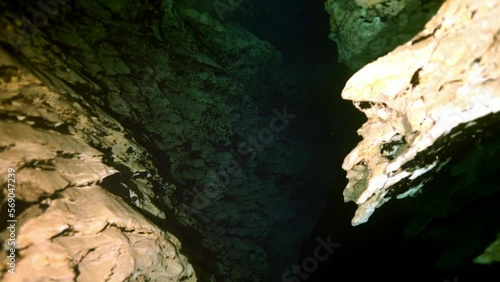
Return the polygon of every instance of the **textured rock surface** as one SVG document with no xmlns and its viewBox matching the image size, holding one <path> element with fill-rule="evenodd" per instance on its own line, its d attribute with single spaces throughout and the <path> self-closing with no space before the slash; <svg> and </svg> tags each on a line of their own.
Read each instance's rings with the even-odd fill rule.
<svg viewBox="0 0 500 282">
<path fill-rule="evenodd" d="M 330 38 L 337 43 L 340 61 L 347 65 L 349 69 L 356 71 L 368 63 L 387 53 L 410 39 L 417 33 L 421 31 L 423 26 L 436 12 L 443 1 L 405 0 L 328 0 L 325 5 L 327 12 L 331 15 L 330 22 L 331 31 Z"/>
<path fill-rule="evenodd" d="M 149 171 L 152 166 L 144 149 L 136 143 L 118 122 L 108 116 L 97 107 L 91 107 L 73 91 L 61 93 L 53 92 L 2 52 L 0 56 L 0 111 L 2 118 L 0 122 L 0 170 L 6 172 L 9 167 L 16 169 L 16 174 L 17 262 L 15 275 L 7 273 L 6 255 L 1 257 L 0 278 L 5 281 L 197 281 L 192 267 L 181 252 L 181 244 L 177 238 L 161 229 L 131 207 L 132 202 L 146 213 L 165 218 L 165 214 L 152 203 L 151 187 L 146 180 L 130 175 Z M 108 192 L 107 179 L 114 176 L 128 178 L 131 186 L 121 188 L 126 196 L 120 198 Z M 0 177 L 3 189 L 0 198 L 2 206 L 6 205 L 7 196 L 5 172 Z M 9 234 L 4 225 L 1 235 L 2 249 L 8 248 L 5 242 Z M 130 195 L 136 195 L 136 200 L 131 199 Z"/>
<path fill-rule="evenodd" d="M 359 206 L 351 224 L 356 225 L 366 222 L 375 209 L 394 197 L 398 199 L 417 194 L 433 174 L 461 156 L 453 151 L 459 148 L 465 152 L 498 132 L 500 104 L 500 86 L 499 73 L 500 55 L 498 38 L 500 5 L 497 1 L 471 1 L 446 1 L 438 13 L 414 39 L 360 70 L 349 80 L 342 94 L 343 98 L 353 100 L 355 105 L 366 114 L 368 120 L 358 132 L 364 139 L 345 159 L 343 167 L 348 173 L 349 182 L 344 192 L 345 201 L 355 201 Z"/>
<path fill-rule="evenodd" d="M 311 161 L 304 136 L 316 134 L 311 128 L 302 133 L 291 118 L 284 125 L 275 112 L 283 112 L 286 105 L 289 114 L 306 119 L 312 114 L 298 98 L 295 82 L 284 79 L 276 70 L 281 61 L 281 54 L 268 43 L 259 39 L 240 27 L 221 23 L 208 15 L 191 9 L 175 9 L 186 6 L 166 1 L 145 1 L 140 5 L 126 2 L 92 1 L 77 0 L 60 6 L 58 15 L 50 17 L 48 24 L 32 32 L 22 20 L 23 16 L 29 17 L 40 8 L 29 1 L 1 3 L 0 9 L 7 12 L 0 17 L 0 40 L 5 48 L 14 54 L 47 85 L 58 91 L 78 93 L 76 99 L 88 108 L 101 108 L 119 121 L 122 126 L 132 131 L 130 135 L 145 148 L 145 152 L 137 151 L 135 146 L 121 145 L 119 139 L 114 146 L 101 148 L 108 160 L 116 163 L 122 177 L 110 176 L 103 183 L 108 190 L 132 202 L 145 213 L 168 225 L 177 236 L 190 240 L 190 251 L 184 246 L 191 263 L 198 263 L 197 273 L 204 273 L 206 277 L 237 280 L 246 279 L 260 280 L 269 273 L 268 260 L 293 259 L 300 242 L 309 232 L 322 207 L 326 192 L 316 190 L 314 175 L 304 180 L 304 165 Z M 152 156 L 153 166 L 143 169 L 122 163 L 121 150 L 147 159 L 148 153 Z M 98 131 L 88 136 L 98 149 L 102 133 Z M 102 130 L 111 126 L 103 122 L 94 128 Z M 297 188 L 299 183 L 315 188 L 307 190 Z M 269 124 L 274 120 L 274 129 L 280 128 L 279 132 L 270 131 Z M 23 28 L 31 31 L 27 34 L 22 32 Z"/>
</svg>

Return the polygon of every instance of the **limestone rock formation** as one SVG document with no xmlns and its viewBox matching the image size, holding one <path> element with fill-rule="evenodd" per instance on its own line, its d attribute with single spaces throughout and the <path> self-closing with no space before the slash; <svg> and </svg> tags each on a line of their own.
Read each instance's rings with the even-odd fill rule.
<svg viewBox="0 0 500 282">
<path fill-rule="evenodd" d="M 87 134 L 88 142 L 102 153 L 108 165 L 119 172 L 107 176 L 102 184 L 109 191 L 125 199 L 164 228 L 182 238 L 190 238 L 184 249 L 199 276 L 233 280 L 249 279 L 258 280 L 269 273 L 268 261 L 291 260 L 298 255 L 300 242 L 310 231 L 323 206 L 326 192 L 315 189 L 297 192 L 297 183 L 311 183 L 310 179 L 300 179 L 304 164 L 311 160 L 302 137 L 315 133 L 310 130 L 300 133 L 300 125 L 289 126 L 275 116 L 287 111 L 289 116 L 308 119 L 310 112 L 299 99 L 295 83 L 277 75 L 282 56 L 273 46 L 233 23 L 223 24 L 206 13 L 202 13 L 174 1 L 143 1 L 139 4 L 125 1 L 77 0 L 60 4 L 55 11 L 48 13 L 46 22 L 34 20 L 33 15 L 41 11 L 33 1 L 0 1 L 0 10 L 7 11 L 0 15 L 0 44 L 56 93 L 76 93 L 70 98 L 85 108 L 101 111 L 86 119 L 75 114 L 65 119 L 50 121 L 64 129 L 81 124 L 96 124 Z M 108 137 L 106 131 L 114 128 L 130 130 L 118 136 Z M 119 123 L 99 122 L 100 115 L 115 118 Z M 269 128 L 270 121 L 276 121 L 274 131 Z M 129 162 L 130 155 L 142 161 Z M 279 104 L 273 102 L 284 95 Z M 67 171 L 71 176 L 79 172 Z M 89 158 L 88 164 L 96 160 Z"/>
<path fill-rule="evenodd" d="M 2 52 L 0 56 L 0 110 L 2 117 L 0 124 L 0 163 L 2 190 L 0 201 L 4 207 L 7 202 L 7 170 L 12 167 L 15 171 L 15 203 L 16 253 L 15 274 L 7 273 L 11 268 L 7 256 L 1 256 L 0 279 L 7 281 L 197 281 L 193 268 L 181 251 L 181 243 L 176 237 L 154 224 L 133 208 L 133 204 L 148 213 L 165 219 L 165 214 L 152 203 L 152 188 L 146 179 L 130 178 L 132 174 L 147 173 L 157 175 L 144 149 L 134 141 L 121 125 L 98 108 L 91 107 L 72 90 L 60 94 L 51 90 Z M 119 197 L 109 192 L 109 179 L 114 177 L 129 177 L 129 187 L 121 187 L 125 196 Z M 7 244 L 11 232 L 4 227 L 0 236 L 2 243 L 2 253 L 13 247 Z M 128 172 L 122 168 L 127 167 L 129 175 L 121 174 Z"/>
<path fill-rule="evenodd" d="M 330 15 L 330 25 L 331 31 L 330 38 L 337 43 L 340 61 L 348 66 L 351 70 L 356 71 L 368 63 L 387 53 L 410 39 L 417 33 L 421 31 L 423 26 L 435 13 L 443 1 L 437 0 L 432 1 L 416 0 L 327 0 L 324 6 Z"/>
<path fill-rule="evenodd" d="M 313 170 L 322 164 L 309 155 L 315 128 L 304 129 L 315 113 L 298 94 L 296 78 L 281 71 L 282 56 L 273 46 L 235 24 L 218 21 L 211 1 L 185 0 L 135 1 L 67 0 L 42 11 L 38 1 L 0 1 L 0 47 L 16 59 L 0 54 L 0 170 L 16 167 L 19 187 L 16 196 L 19 236 L 18 279 L 71 281 L 264 281 L 271 275 L 281 277 L 283 266 L 289 269 L 298 256 L 300 242 L 306 237 L 317 219 L 327 192 L 318 190 Z M 360 132 L 365 139 L 346 160 L 350 186 L 345 190 L 346 199 L 359 203 L 354 225 L 366 221 L 375 208 L 391 198 L 416 194 L 432 174 L 448 162 L 454 163 L 450 147 L 459 141 L 464 150 L 477 143 L 483 146 L 453 168 L 479 179 L 463 164 L 472 161 L 487 164 L 500 150 L 483 144 L 498 123 L 498 20 L 491 15 L 499 12 L 495 1 L 447 1 L 439 15 L 412 41 L 354 75 L 344 92 L 370 119 Z M 354 70 L 412 38 L 435 12 L 442 1 L 406 0 L 327 1 L 327 10 L 332 14 L 332 38 L 338 42 L 342 61 Z M 254 13 L 253 3 L 282 4 L 278 1 L 250 0 L 225 19 Z M 479 260 L 494 261 L 495 244 Z M 412 235 L 427 223 L 418 220 L 407 232 Z M 8 275 L 5 260 L 0 268 L 2 279 L 15 279 Z M 0 229 L 2 242 L 9 236 L 5 224 Z M 5 211 L 6 191 L 0 194 L 0 202 Z M 428 218 L 437 202 L 429 201 Z M 478 183 L 465 181 L 463 191 Z M 478 189 L 480 196 L 487 197 L 489 191 Z M 320 163 L 318 166 L 308 166 L 313 161 Z"/>
<path fill-rule="evenodd" d="M 407 43 L 397 48 L 389 54 L 366 66 L 355 74 L 346 84 L 342 97 L 353 101 L 357 108 L 365 113 L 368 120 L 358 132 L 364 138 L 345 159 L 342 167 L 347 171 L 348 185 L 344 192 L 345 201 L 355 201 L 358 207 L 351 224 L 356 225 L 366 222 L 376 209 L 392 198 L 399 199 L 417 194 L 436 172 L 457 161 L 462 156 L 453 150 L 460 148 L 464 153 L 498 133 L 500 102 L 500 57 L 498 31 L 500 27 L 500 3 L 496 1 L 454 1 L 445 2 L 435 17 L 426 25 L 424 30 Z"/>
</svg>

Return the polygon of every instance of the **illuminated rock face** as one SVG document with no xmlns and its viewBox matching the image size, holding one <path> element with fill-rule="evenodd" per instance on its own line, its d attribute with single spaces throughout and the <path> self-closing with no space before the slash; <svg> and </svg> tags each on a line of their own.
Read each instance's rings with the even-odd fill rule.
<svg viewBox="0 0 500 282">
<path fill-rule="evenodd" d="M 144 149 L 127 136 L 126 130 L 115 120 L 96 108 L 90 107 L 75 93 L 71 91 L 61 94 L 52 91 L 33 76 L 11 61 L 4 53 L 0 53 L 0 110 L 2 117 L 0 124 L 0 168 L 3 172 L 0 178 L 0 183 L 6 183 L 8 167 L 15 169 L 15 186 L 16 250 L 15 275 L 8 273 L 11 269 L 7 256 L 1 256 L 0 277 L 2 281 L 195 281 L 196 277 L 192 266 L 181 252 L 181 243 L 176 237 L 154 224 L 132 207 L 132 195 L 136 196 L 135 205 L 148 213 L 165 219 L 165 214 L 152 203 L 152 186 L 146 179 L 129 179 L 135 183 L 133 190 L 122 186 L 124 197 L 110 194 L 109 177 L 126 177 L 112 166 L 128 167 L 131 173 L 156 173 Z M 1 242 L 6 242 L 11 233 L 9 229 L 0 233 Z M 6 203 L 6 188 L 0 196 L 1 202 Z M 2 253 L 13 247 L 2 243 Z M 103 151 L 114 152 L 107 156 Z"/>
<path fill-rule="evenodd" d="M 500 3 L 494 0 L 486 1 L 446 1 L 435 17 L 426 25 L 424 30 L 410 41 L 357 72 L 347 83 L 342 94 L 343 99 L 353 100 L 355 106 L 365 113 L 368 120 L 357 132 L 364 138 L 344 160 L 343 169 L 347 171 L 348 184 L 344 192 L 344 201 L 352 201 L 359 205 L 351 224 L 356 225 L 366 222 L 376 209 L 391 199 L 416 195 L 433 174 L 460 157 L 460 151 L 472 148 L 498 130 L 500 103 L 500 57 L 498 33 L 500 26 Z"/>
</svg>

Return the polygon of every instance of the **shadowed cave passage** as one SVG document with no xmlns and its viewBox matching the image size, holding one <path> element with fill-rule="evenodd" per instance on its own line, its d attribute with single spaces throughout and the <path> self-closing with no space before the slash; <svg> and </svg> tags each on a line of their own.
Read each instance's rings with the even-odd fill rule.
<svg viewBox="0 0 500 282">
<path fill-rule="evenodd" d="M 167 221 L 138 207 L 141 212 L 163 229 L 176 235 L 183 244 L 182 252 L 186 254 L 200 281 L 329 281 L 337 275 L 364 275 L 372 281 L 384 281 L 394 278 L 408 280 L 408 274 L 436 270 L 434 263 L 439 255 L 439 249 L 431 241 L 402 239 L 403 228 L 415 203 L 410 200 L 391 202 L 375 213 L 367 224 L 353 228 L 350 224 L 355 205 L 343 203 L 342 192 L 346 185 L 345 172 L 341 170 L 342 160 L 360 139 L 355 133 L 365 119 L 350 103 L 341 99 L 340 93 L 349 75 L 344 67 L 338 64 L 335 44 L 328 39 L 329 19 L 321 1 L 301 1 L 255 0 L 241 3 L 241 8 L 224 13 L 227 28 L 222 36 L 204 25 L 206 19 L 195 13 L 179 13 L 171 21 L 178 26 L 161 25 L 160 11 L 147 10 L 145 18 L 152 16 L 159 27 L 141 17 L 123 18 L 109 9 L 84 1 L 65 12 L 72 17 L 56 19 L 32 40 L 42 45 L 34 44 L 37 56 L 66 54 L 67 66 L 89 83 L 68 83 L 69 87 L 90 103 L 97 103 L 118 120 L 151 155 L 163 182 L 151 179 L 148 171 L 132 175 L 130 168 L 113 162 L 111 149 L 94 145 L 107 156 L 106 163 L 121 172 L 102 181 L 102 187 L 121 197 L 133 206 L 136 199 L 129 191 L 138 191 L 131 178 L 153 181 L 154 201 L 166 214 Z M 233 177 L 223 189 L 213 191 L 204 186 L 206 172 L 223 172 L 232 158 L 243 164 L 241 174 Z M 319 244 L 317 240 L 341 244 L 325 261 L 312 266 L 310 258 Z M 278 66 L 274 50 L 245 31 L 233 28 L 236 24 L 269 42 L 283 54 L 283 63 Z M 102 24 L 106 29 L 101 40 L 93 41 L 95 17 L 94 13 L 103 15 Z M 9 1 L 14 14 L 29 15 L 29 1 Z M 37 58 L 30 58 L 39 75 L 58 71 L 57 66 L 36 64 Z M 81 52 L 81 44 L 69 45 L 67 33 L 91 45 L 91 53 Z M 294 265 L 303 266 L 307 260 L 312 271 L 298 278 Z M 230 48 L 233 56 L 226 56 L 227 49 L 242 41 L 247 48 Z M 495 185 L 486 175 L 478 186 Z M 94 66 L 100 66 L 114 75 L 103 75 Z M 456 272 L 456 268 L 442 274 L 450 279 Z M 484 232 L 484 242 L 491 242 L 491 232 Z M 210 10 L 211 2 L 204 1 L 202 10 Z M 161 41 L 153 32 L 159 30 L 165 34 Z M 185 207 L 196 210 L 186 216 L 182 211 Z M 437 226 L 449 224 L 452 220 L 432 223 Z M 444 178 L 437 186 L 446 186 L 449 179 Z M 208 102 L 212 106 L 206 110 L 199 110 Z M 435 281 L 441 282 L 445 276 L 436 276 Z M 124 109 L 134 109 L 134 116 Z M 483 209 L 490 209 L 495 199 Z M 458 222 L 464 213 L 453 218 Z M 208 205 L 206 198 L 215 199 Z M 81 60 L 90 65 L 77 64 Z M 92 89 L 91 82 L 99 86 Z M 238 144 L 245 144 L 242 151 Z"/>
<path fill-rule="evenodd" d="M 359 140 L 356 131 L 365 120 L 364 115 L 357 111 L 349 101 L 341 100 L 340 93 L 349 75 L 344 66 L 337 63 L 337 51 L 334 42 L 328 40 L 329 26 L 329 19 L 321 1 L 301 1 L 279 6 L 276 10 L 261 8 L 256 9 L 269 12 L 256 13 L 252 18 L 239 11 L 227 15 L 228 19 L 239 22 L 258 36 L 272 43 L 284 56 L 284 71 L 293 75 L 301 86 L 300 97 L 280 96 L 277 100 L 281 99 L 291 101 L 298 99 L 303 110 L 310 114 L 304 119 L 296 120 L 301 123 L 296 130 L 302 130 L 297 137 L 308 136 L 311 147 L 297 149 L 306 151 L 311 158 L 311 163 L 304 167 L 304 178 L 311 177 L 315 180 L 294 187 L 297 196 L 306 198 L 312 188 L 328 193 L 326 207 L 318 219 L 313 219 L 315 226 L 301 246 L 301 256 L 299 260 L 275 258 L 278 263 L 271 261 L 273 281 L 325 281 L 325 277 L 339 280 L 341 275 L 352 275 L 354 270 L 357 276 L 376 281 L 410 280 L 420 275 L 440 281 L 447 278 L 451 279 L 460 273 L 477 271 L 496 273 L 495 268 L 471 264 L 473 257 L 469 257 L 469 262 L 447 267 L 438 267 L 437 262 L 443 254 L 443 242 L 446 238 L 434 240 L 420 236 L 409 239 L 403 237 L 404 230 L 414 213 L 407 211 L 414 201 L 410 199 L 391 202 L 376 212 L 369 222 L 353 228 L 350 222 L 355 210 L 354 203 L 344 203 L 342 192 L 347 183 L 345 172 L 341 168 L 343 159 L 356 145 Z M 303 277 L 293 272 L 293 265 L 304 266 L 304 262 L 311 258 L 318 245 L 318 238 L 328 239 L 341 245 L 325 262 L 309 263 L 310 274 L 302 269 Z M 451 181 L 445 175 L 429 186 L 429 190 L 437 188 Z M 298 209 L 314 209 L 316 204 L 324 201 L 320 198 L 312 198 L 308 205 L 304 203 Z M 494 231 L 485 234 L 484 247 L 493 239 Z M 463 216 L 468 212 L 473 212 L 477 207 L 471 206 L 455 217 Z M 277 236 L 270 244 L 279 244 L 284 241 L 284 237 Z M 450 218 L 436 224 L 454 224 L 455 218 Z M 282 275 L 286 271 L 290 271 L 288 275 Z M 273 0 L 268 5 L 273 7 Z"/>
<path fill-rule="evenodd" d="M 361 139 L 355 132 L 366 119 L 350 102 L 342 99 L 340 95 L 345 83 L 350 75 L 345 67 L 337 62 L 337 50 L 334 42 L 328 39 L 329 29 L 329 17 L 321 1 L 295 1 L 281 6 L 272 1 L 260 2 L 255 0 L 255 12 L 252 17 L 240 10 L 224 13 L 225 20 L 239 23 L 261 38 L 268 41 L 282 53 L 284 60 L 280 75 L 287 75 L 295 80 L 300 91 L 275 95 L 260 100 L 263 109 L 268 104 L 279 104 L 285 101 L 289 105 L 295 105 L 294 110 L 300 113 L 284 134 L 290 139 L 305 140 L 305 145 L 298 147 L 281 160 L 302 167 L 302 173 L 299 177 L 308 180 L 303 183 L 295 183 L 291 188 L 295 192 L 290 200 L 298 202 L 293 209 L 297 212 L 287 225 L 275 229 L 276 234 L 268 244 L 268 252 L 273 281 L 313 281 L 323 281 L 343 275 L 352 275 L 353 271 L 374 281 L 386 281 L 394 279 L 409 279 L 406 274 L 422 271 L 437 271 L 433 263 L 439 255 L 437 246 L 431 242 L 417 241 L 404 241 L 401 235 L 405 222 L 409 216 L 397 203 L 389 203 L 376 213 L 368 223 L 354 228 L 350 222 L 355 210 L 354 203 L 344 203 L 342 193 L 347 183 L 345 172 L 341 168 L 343 159 Z M 294 274 L 293 265 L 300 265 L 311 256 L 318 245 L 317 237 L 337 243 L 341 246 L 323 262 L 319 262 L 314 272 L 308 273 L 302 270 L 305 276 Z M 296 259 L 293 252 L 284 255 L 276 253 L 286 248 L 298 248 L 302 249 L 300 259 Z M 318 209 L 321 205 L 322 216 L 304 218 L 299 216 Z M 298 163 L 293 156 L 305 154 L 309 156 L 307 163 Z M 291 246 L 287 238 L 298 236 L 304 239 Z M 444 270 L 435 278 L 448 277 L 456 273 Z M 314 226 L 310 231 L 305 226 Z M 289 275 L 283 275 L 288 270 Z"/>
<path fill-rule="evenodd" d="M 328 204 L 329 218 L 322 221 L 320 225 L 333 225 L 334 230 L 352 228 L 349 222 L 353 211 L 352 206 L 338 201 L 342 196 L 345 174 L 340 168 L 343 159 L 360 139 L 355 132 L 366 118 L 352 106 L 351 102 L 343 100 L 340 95 L 342 88 L 350 75 L 344 65 L 338 63 L 335 43 L 328 39 L 329 29 L 329 18 L 322 1 L 294 1 L 281 5 L 275 1 L 254 1 L 256 13 L 250 16 L 239 10 L 224 14 L 225 20 L 239 23 L 261 38 L 270 42 L 283 54 L 283 67 L 278 75 L 285 75 L 294 80 L 300 91 L 289 93 L 280 93 L 269 100 L 261 100 L 264 109 L 269 104 L 279 104 L 286 103 L 298 112 L 297 117 L 284 134 L 289 138 L 303 141 L 303 145 L 296 147 L 295 152 L 288 152 L 287 158 L 282 160 L 291 165 L 301 167 L 301 175 L 295 175 L 308 181 L 293 184 L 293 194 L 290 199 L 297 216 L 283 226 L 276 229 L 276 235 L 268 244 L 272 281 L 281 281 L 283 273 L 291 268 L 296 262 L 296 253 L 291 251 L 287 254 L 278 253 L 287 248 L 292 250 L 302 246 L 303 240 L 312 241 L 322 232 L 316 228 L 311 235 L 310 230 L 319 219 L 318 206 L 322 212 Z M 342 242 L 343 256 L 356 255 L 347 248 L 354 248 L 344 238 Z M 301 163 L 293 155 L 308 155 L 307 162 Z M 297 236 L 303 239 L 290 246 L 289 239 Z M 309 249 L 307 244 L 302 250 L 307 257 Z M 312 212 L 318 217 L 300 217 Z M 329 195 L 336 198 L 325 202 Z M 280 146 L 280 141 L 274 146 Z"/>
</svg>

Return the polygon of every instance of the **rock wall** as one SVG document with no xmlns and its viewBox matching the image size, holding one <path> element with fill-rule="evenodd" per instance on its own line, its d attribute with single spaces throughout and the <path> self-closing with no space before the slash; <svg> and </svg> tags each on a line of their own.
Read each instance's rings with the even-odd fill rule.
<svg viewBox="0 0 500 282">
<path fill-rule="evenodd" d="M 299 96 L 296 82 L 280 70 L 281 55 L 274 47 L 238 26 L 221 22 L 206 14 L 189 8 L 192 2 L 210 9 L 198 1 L 145 1 L 141 3 L 75 0 L 58 2 L 57 6 L 42 7 L 29 1 L 0 2 L 0 46 L 19 62 L 15 64 L 2 54 L 0 112 L 1 171 L 14 166 L 19 180 L 17 199 L 20 252 L 19 271 L 33 279 L 90 280 L 142 280 L 262 281 L 294 263 L 300 241 L 308 234 L 323 204 L 324 193 L 316 188 L 313 171 L 305 178 L 303 169 L 310 160 L 307 140 L 316 128 L 301 129 L 294 121 L 314 115 Z M 343 195 L 359 205 L 353 224 L 361 224 L 387 200 L 417 194 L 439 168 L 441 175 L 453 163 L 455 172 L 467 171 L 470 178 L 491 179 L 492 167 L 485 166 L 480 178 L 466 168 L 469 161 L 488 164 L 499 152 L 491 141 L 498 129 L 498 51 L 497 44 L 498 5 L 491 1 L 449 1 L 417 37 L 357 73 L 346 86 L 342 97 L 352 100 L 370 119 L 359 132 L 365 138 L 344 162 L 350 182 Z M 355 70 L 413 37 L 439 6 L 441 2 L 409 1 L 329 1 L 326 8 L 332 15 L 332 35 L 339 45 L 342 61 Z M 437 210 L 442 201 L 427 201 L 426 214 L 407 226 L 408 236 L 419 233 L 436 214 L 447 215 L 466 205 L 470 195 L 464 192 L 460 199 L 463 205 Z M 467 191 L 480 184 L 475 200 L 493 195 L 493 182 L 470 181 L 452 191 Z M 477 261 L 492 262 L 495 243 Z M 470 158 L 459 160 L 454 148 L 471 152 Z M 28 270 L 43 266 L 49 270 L 34 277 Z M 475 217 L 466 217 L 464 223 L 476 222 L 487 225 Z M 2 225 L 2 241 L 7 239 L 9 229 Z M 4 190 L 0 200 L 4 211 L 7 201 Z M 478 216 L 493 212 L 489 204 Z M 416 211 L 424 205 L 407 205 Z M 240 13 L 252 13 L 245 5 Z"/>
<path fill-rule="evenodd" d="M 302 129 L 293 119 L 298 116 L 305 120 L 312 114 L 298 97 L 296 83 L 276 72 L 281 62 L 281 54 L 269 44 L 236 25 L 223 24 L 209 15 L 169 1 L 144 1 L 141 5 L 120 1 L 58 1 L 60 5 L 42 8 L 29 1 L 0 3 L 0 9 L 7 12 L 0 16 L 0 40 L 2 47 L 13 55 L 55 93 L 76 93 L 77 102 L 89 109 L 98 109 L 118 121 L 118 125 L 106 122 L 94 125 L 97 131 L 117 126 L 129 130 L 123 137 L 129 141 L 115 140 L 114 146 L 102 146 L 103 133 L 96 131 L 88 141 L 117 172 L 109 175 L 102 184 L 106 189 L 121 197 L 163 228 L 190 242 L 184 245 L 184 250 L 197 271 L 197 276 L 209 279 L 260 280 L 270 272 L 269 261 L 290 260 L 297 256 L 299 243 L 309 232 L 322 207 L 326 192 L 315 188 L 305 191 L 296 188 L 301 182 L 313 186 L 314 176 L 302 177 L 304 165 L 311 161 L 303 136 L 316 134 L 312 128 Z M 53 122 L 62 128 L 70 128 L 84 121 L 77 119 Z M 141 167 L 125 162 L 130 154 L 150 163 Z M 132 138 L 145 149 L 140 151 L 128 143 Z"/>
<path fill-rule="evenodd" d="M 177 238 L 151 222 L 130 205 L 132 195 L 141 197 L 138 206 L 153 215 L 165 218 L 165 214 L 152 203 L 152 185 L 145 179 L 130 179 L 131 188 L 121 187 L 126 197 L 119 197 L 109 192 L 107 182 L 112 177 L 128 177 L 114 167 L 129 167 L 131 173 L 146 173 L 157 174 L 146 151 L 130 137 L 130 133 L 115 120 L 98 108 L 91 106 L 73 91 L 57 93 L 51 90 L 15 62 L 6 53 L 0 52 L 0 112 L 2 116 L 0 123 L 0 162 L 2 190 L 0 197 L 2 213 L 7 212 L 7 200 L 10 192 L 15 193 L 14 212 L 16 261 L 13 275 L 7 256 L 1 256 L 0 277 L 2 281 L 170 281 L 197 281 L 193 268 L 181 251 L 181 243 Z M 2 221 L 2 253 L 14 247 L 10 243 L 11 231 Z M 14 168 L 15 189 L 9 192 L 7 188 L 8 168 Z"/>
<path fill-rule="evenodd" d="M 358 71 L 347 83 L 342 94 L 343 99 L 353 100 L 355 106 L 367 116 L 368 120 L 357 132 L 364 138 L 345 159 L 343 164 L 349 182 L 344 192 L 345 201 L 352 201 L 359 205 L 351 224 L 356 225 L 366 222 L 375 210 L 391 199 L 401 199 L 419 194 L 424 187 L 435 190 L 433 200 L 426 198 L 417 205 L 410 204 L 422 222 L 411 222 L 410 234 L 421 232 L 434 216 L 449 216 L 476 203 L 475 209 L 465 215 L 459 226 L 463 227 L 478 226 L 477 231 L 489 227 L 488 233 L 498 234 L 499 225 L 488 220 L 496 218 L 491 200 L 498 196 L 498 179 L 494 174 L 499 136 L 500 112 L 500 55 L 498 32 L 500 28 L 500 3 L 496 1 L 452 1 L 444 3 L 437 14 L 418 35 L 405 44 Z M 457 235 L 455 243 L 448 242 L 448 247 L 452 245 L 460 249 L 459 242 L 476 240 L 478 234 L 469 237 Z M 441 174 L 441 182 L 436 186 L 432 180 Z M 431 237 L 448 237 L 434 231 Z M 457 225 L 446 232 L 457 231 Z M 455 250 L 453 256 L 462 258 Z"/>
<path fill-rule="evenodd" d="M 416 35 L 436 12 L 443 1 L 407 0 L 375 0 L 371 1 L 363 0 L 327 0 L 324 7 L 331 16 L 330 24 L 331 32 L 329 37 L 337 43 L 339 55 L 339 61 L 343 63 L 352 71 L 356 71 L 368 63 L 371 62 L 409 40 Z"/>
</svg>

